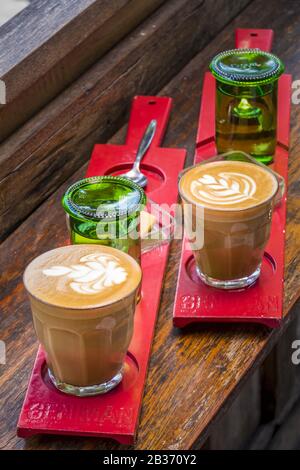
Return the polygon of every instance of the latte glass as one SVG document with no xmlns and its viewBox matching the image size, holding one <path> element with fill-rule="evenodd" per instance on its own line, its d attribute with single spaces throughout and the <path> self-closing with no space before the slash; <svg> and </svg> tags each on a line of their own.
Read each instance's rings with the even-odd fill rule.
<svg viewBox="0 0 300 470">
<path fill-rule="evenodd" d="M 49 376 L 53 384 L 60 390 L 71 395 L 86 396 L 104 393 L 112 389 L 122 380 L 126 353 L 133 334 L 134 316 L 138 292 L 141 280 L 141 269 L 138 263 L 130 256 L 110 247 L 94 245 L 72 245 L 55 249 L 45 253 L 38 257 L 29 264 L 24 273 L 24 284 L 29 295 L 36 334 L 45 352 Z"/>
<path fill-rule="evenodd" d="M 264 252 L 270 233 L 273 209 L 279 203 L 284 192 L 284 182 L 283 178 L 245 153 L 241 152 L 232 152 L 205 161 L 183 171 L 180 176 L 179 185 L 179 191 L 183 202 L 186 233 L 190 241 L 194 256 L 198 275 L 203 282 L 210 286 L 223 289 L 232 289 L 245 287 L 254 283 L 259 276 Z"/>
</svg>

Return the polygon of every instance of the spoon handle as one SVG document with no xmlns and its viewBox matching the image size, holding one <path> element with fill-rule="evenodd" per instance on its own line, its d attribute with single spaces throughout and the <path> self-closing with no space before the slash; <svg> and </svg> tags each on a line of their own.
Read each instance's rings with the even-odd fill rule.
<svg viewBox="0 0 300 470">
<path fill-rule="evenodd" d="M 142 159 L 145 154 L 150 146 L 156 131 L 157 125 L 157 121 L 153 119 L 149 124 L 147 128 L 139 145 L 137 153 L 135 162 L 134 163 L 134 168 L 139 170 L 139 166 Z"/>
</svg>

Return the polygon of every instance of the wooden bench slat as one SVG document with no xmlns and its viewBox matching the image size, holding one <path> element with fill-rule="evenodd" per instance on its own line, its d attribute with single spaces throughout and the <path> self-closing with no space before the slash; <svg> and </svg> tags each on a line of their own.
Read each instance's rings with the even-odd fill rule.
<svg viewBox="0 0 300 470">
<path fill-rule="evenodd" d="M 0 78 L 5 81 L 7 105 L 0 107 L 0 142 L 20 126 L 67 86 L 113 46 L 163 3 L 163 0 L 76 0 L 61 1 L 57 0 L 33 0 L 19 15 L 0 28 Z"/>
</svg>

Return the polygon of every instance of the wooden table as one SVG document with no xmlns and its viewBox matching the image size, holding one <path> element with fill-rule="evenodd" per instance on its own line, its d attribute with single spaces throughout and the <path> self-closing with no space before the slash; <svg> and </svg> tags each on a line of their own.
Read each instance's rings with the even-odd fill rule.
<svg viewBox="0 0 300 470">
<path fill-rule="evenodd" d="M 286 269 L 284 310 L 285 320 L 281 329 L 270 331 L 260 326 L 248 325 L 210 325 L 192 326 L 182 331 L 172 327 L 172 312 L 179 258 L 180 242 L 173 242 L 167 269 L 140 421 L 136 449 L 188 449 L 201 447 L 214 429 L 218 419 L 238 395 L 243 384 L 269 353 L 292 319 L 295 312 L 292 308 L 300 295 L 300 239 L 299 235 L 300 193 L 299 137 L 300 105 L 292 105 L 292 118 L 286 253 Z M 7 346 L 7 366 L 0 366 L 0 449 L 117 449 L 122 447 L 112 441 L 50 436 L 36 437 L 25 440 L 16 437 L 16 424 L 37 348 L 37 341 L 33 330 L 29 305 L 22 284 L 22 273 L 29 260 L 41 253 L 64 243 L 67 235 L 60 198 L 67 186 L 84 175 L 86 166 L 84 164 L 79 170 L 48 198 L 17 228 L 4 240 L 0 248 L 1 282 L 1 320 L 0 339 L 5 341 Z M 192 162 L 203 74 L 210 59 L 219 51 L 233 47 L 233 35 L 235 27 L 273 28 L 275 32 L 274 52 L 278 54 L 286 65 L 286 69 L 296 80 L 300 75 L 300 52 L 297 41 L 300 36 L 300 12 L 295 2 L 254 0 L 210 42 L 158 93 L 174 97 L 174 107 L 165 145 L 187 147 L 189 154 L 187 164 Z M 116 143 L 122 141 L 126 129 L 122 128 L 111 140 Z"/>
<path fill-rule="evenodd" d="M 5 80 L 7 91 L 7 101 L 6 106 L 1 108 L 0 115 L 2 122 L 0 130 L 0 142 L 9 135 L 61 91 L 105 53 L 160 5 L 163 0 L 87 0 L 30 0 L 27 7 L 0 29 L 0 77 Z"/>
</svg>

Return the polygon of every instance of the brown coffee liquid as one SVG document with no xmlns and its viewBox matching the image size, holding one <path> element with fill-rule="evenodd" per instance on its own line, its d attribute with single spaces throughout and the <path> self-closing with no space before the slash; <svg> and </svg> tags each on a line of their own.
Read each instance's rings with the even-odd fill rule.
<svg viewBox="0 0 300 470">
<path fill-rule="evenodd" d="M 47 362 L 55 378 L 64 383 L 83 387 L 107 382 L 120 372 L 133 332 L 133 323 L 137 292 L 141 281 L 141 269 L 137 262 L 127 254 L 113 248 L 97 245 L 73 245 L 56 249 L 43 254 L 30 263 L 24 274 L 24 283 L 30 295 L 34 324 L 37 335 L 46 352 Z"/>
<path fill-rule="evenodd" d="M 270 233 L 274 197 L 278 189 L 278 183 L 276 177 L 266 169 L 255 164 L 235 161 L 218 161 L 196 166 L 184 174 L 179 183 L 180 191 L 184 204 L 193 204 L 193 227 L 197 227 L 196 220 L 196 206 L 203 207 L 203 223 L 201 229 L 203 233 L 203 246 L 193 251 L 198 269 L 203 275 L 213 279 L 223 281 L 240 279 L 248 277 L 259 268 Z"/>
</svg>

